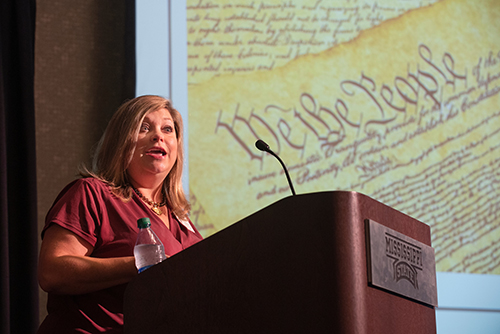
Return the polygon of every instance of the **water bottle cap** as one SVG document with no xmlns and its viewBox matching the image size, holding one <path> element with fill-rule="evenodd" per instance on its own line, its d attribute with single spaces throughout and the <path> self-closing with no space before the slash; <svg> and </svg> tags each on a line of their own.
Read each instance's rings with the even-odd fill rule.
<svg viewBox="0 0 500 334">
<path fill-rule="evenodd" d="M 146 217 L 147 218 L 141 218 L 137 220 L 138 228 L 146 228 L 151 226 L 150 219 Z"/>
</svg>

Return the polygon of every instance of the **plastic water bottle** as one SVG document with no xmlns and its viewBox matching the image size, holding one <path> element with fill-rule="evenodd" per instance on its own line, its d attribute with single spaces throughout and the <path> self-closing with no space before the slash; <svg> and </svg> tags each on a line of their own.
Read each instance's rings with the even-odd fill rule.
<svg viewBox="0 0 500 334">
<path fill-rule="evenodd" d="M 161 241 L 151 228 L 150 218 L 142 218 L 137 220 L 139 231 L 134 249 L 135 263 L 139 273 L 158 263 L 159 263 L 166 259 L 164 247 Z"/>
</svg>

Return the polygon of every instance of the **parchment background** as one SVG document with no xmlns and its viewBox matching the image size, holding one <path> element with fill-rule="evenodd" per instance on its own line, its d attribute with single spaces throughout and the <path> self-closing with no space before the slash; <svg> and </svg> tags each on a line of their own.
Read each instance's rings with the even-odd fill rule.
<svg viewBox="0 0 500 334">
<path fill-rule="evenodd" d="M 499 167 L 500 91 L 500 4 L 496 1 L 451 0 L 431 1 L 231 1 L 198 1 L 188 1 L 189 149 L 190 194 L 193 207 L 192 218 L 205 237 L 290 194 L 285 177 L 278 162 L 272 157 L 257 150 L 253 143 L 260 137 L 287 163 L 297 193 L 333 190 L 351 190 L 364 193 L 431 226 L 438 271 L 500 274 Z"/>
</svg>

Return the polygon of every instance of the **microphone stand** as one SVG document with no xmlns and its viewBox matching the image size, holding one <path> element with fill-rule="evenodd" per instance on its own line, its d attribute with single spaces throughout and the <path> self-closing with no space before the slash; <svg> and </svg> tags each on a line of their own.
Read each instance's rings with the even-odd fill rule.
<svg viewBox="0 0 500 334">
<path fill-rule="evenodd" d="M 259 139 L 259 140 L 256 141 L 255 145 L 259 150 L 264 151 L 270 154 L 276 158 L 280 163 L 281 164 L 284 171 L 290 188 L 293 196 L 297 195 L 296 194 L 293 185 L 286 167 L 280 157 L 271 150 L 268 144 L 263 141 Z"/>
</svg>

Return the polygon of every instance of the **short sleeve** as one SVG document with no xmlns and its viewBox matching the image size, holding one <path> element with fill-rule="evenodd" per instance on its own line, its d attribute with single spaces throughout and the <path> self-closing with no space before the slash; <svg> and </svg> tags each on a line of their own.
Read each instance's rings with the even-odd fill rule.
<svg viewBox="0 0 500 334">
<path fill-rule="evenodd" d="M 100 215 L 99 190 L 95 188 L 93 184 L 86 179 L 80 179 L 71 183 L 63 189 L 55 201 L 52 207 L 47 214 L 44 228 L 42 232 L 42 239 L 45 232 L 52 224 L 58 225 L 68 230 L 82 238 L 93 246 L 95 246 L 97 239 L 97 233 L 100 223 Z"/>
</svg>

